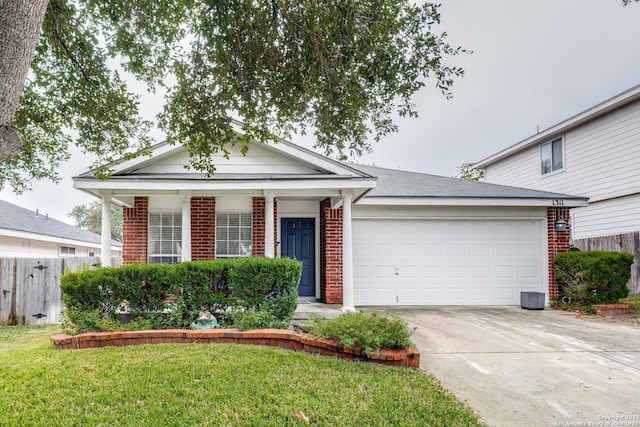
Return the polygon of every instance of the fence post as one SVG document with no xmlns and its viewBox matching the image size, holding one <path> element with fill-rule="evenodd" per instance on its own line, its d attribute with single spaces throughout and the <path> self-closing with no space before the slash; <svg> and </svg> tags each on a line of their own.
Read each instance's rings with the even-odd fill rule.
<svg viewBox="0 0 640 427">
<path fill-rule="evenodd" d="M 16 308 L 17 281 L 17 258 L 14 258 L 13 263 L 12 287 L 11 294 L 11 302 L 10 311 L 8 319 L 8 324 L 14 326 L 18 324 Z"/>
</svg>

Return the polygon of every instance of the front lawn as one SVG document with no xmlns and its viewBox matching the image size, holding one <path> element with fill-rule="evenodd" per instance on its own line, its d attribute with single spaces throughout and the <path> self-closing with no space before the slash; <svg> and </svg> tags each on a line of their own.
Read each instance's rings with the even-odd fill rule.
<svg viewBox="0 0 640 427">
<path fill-rule="evenodd" d="M 225 344 L 173 344 L 150 346 L 110 347 L 77 351 L 54 351 L 48 337 L 59 331 L 59 326 L 42 327 L 0 327 L 0 426 L 26 425 L 133 425 L 137 426 L 180 425 L 220 426 L 225 425 L 304 425 L 296 416 L 297 411 L 303 412 L 312 424 L 337 426 L 364 425 L 471 426 L 481 425 L 472 411 L 441 388 L 435 380 L 420 371 L 363 364 L 269 347 Z"/>
</svg>

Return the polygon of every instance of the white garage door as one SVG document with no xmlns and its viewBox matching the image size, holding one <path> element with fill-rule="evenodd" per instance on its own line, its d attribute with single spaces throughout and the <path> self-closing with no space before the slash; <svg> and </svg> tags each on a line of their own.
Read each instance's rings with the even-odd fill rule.
<svg viewBox="0 0 640 427">
<path fill-rule="evenodd" d="M 353 220 L 354 285 L 355 305 L 519 305 L 521 291 L 534 291 L 543 292 L 543 277 L 546 270 L 543 262 L 544 222 L 535 220 Z"/>
</svg>

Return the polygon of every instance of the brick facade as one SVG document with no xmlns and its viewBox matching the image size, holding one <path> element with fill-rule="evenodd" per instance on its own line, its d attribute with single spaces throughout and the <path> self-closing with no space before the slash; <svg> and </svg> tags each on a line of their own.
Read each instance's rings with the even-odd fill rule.
<svg viewBox="0 0 640 427">
<path fill-rule="evenodd" d="M 123 246 L 122 257 L 124 265 L 135 263 L 146 263 L 148 255 L 148 197 L 134 197 L 134 206 L 131 208 L 123 207 Z"/>
<path fill-rule="evenodd" d="M 548 268 L 549 290 L 549 299 L 552 300 L 561 296 L 560 291 L 556 283 L 553 265 L 553 261 L 556 255 L 560 253 L 569 251 L 570 247 L 570 209 L 561 207 L 559 208 L 547 208 L 548 244 Z M 555 229 L 555 220 L 562 219 L 565 221 L 567 228 L 565 232 L 557 232 Z"/>
<path fill-rule="evenodd" d="M 215 258 L 215 197 L 191 197 L 191 218 L 192 260 L 207 260 Z"/>
<path fill-rule="evenodd" d="M 328 304 L 341 304 L 343 300 L 342 265 L 342 209 L 331 209 L 329 199 L 324 199 L 320 204 L 320 278 L 321 300 Z"/>
<path fill-rule="evenodd" d="M 253 219 L 252 226 L 252 256 L 264 256 L 266 252 L 265 245 L 265 232 L 266 228 L 265 224 L 266 208 L 265 197 L 253 197 L 252 206 L 252 214 Z M 274 256 L 278 255 L 277 221 L 277 200 L 274 200 L 274 212 L 272 220 L 274 225 L 273 226 Z"/>
</svg>

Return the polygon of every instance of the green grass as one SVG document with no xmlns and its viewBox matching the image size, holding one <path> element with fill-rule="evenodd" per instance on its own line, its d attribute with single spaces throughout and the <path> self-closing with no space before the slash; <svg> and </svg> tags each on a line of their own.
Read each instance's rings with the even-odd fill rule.
<svg viewBox="0 0 640 427">
<path fill-rule="evenodd" d="M 640 295 L 632 295 L 625 298 L 620 299 L 620 303 L 624 303 L 633 305 L 636 313 L 640 314 Z"/>
<path fill-rule="evenodd" d="M 0 426 L 70 426 L 74 425 L 145 426 L 304 425 L 294 414 L 300 410 L 316 425 L 341 426 L 411 426 L 476 426 L 481 424 L 471 410 L 444 390 L 434 379 L 419 371 L 357 363 L 269 347 L 223 344 L 173 344 L 149 346 L 114 347 L 76 351 L 54 351 L 48 337 L 59 331 L 58 326 L 43 327 L 0 327 Z"/>
</svg>

